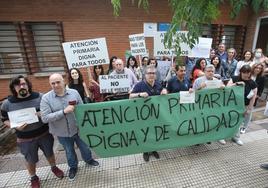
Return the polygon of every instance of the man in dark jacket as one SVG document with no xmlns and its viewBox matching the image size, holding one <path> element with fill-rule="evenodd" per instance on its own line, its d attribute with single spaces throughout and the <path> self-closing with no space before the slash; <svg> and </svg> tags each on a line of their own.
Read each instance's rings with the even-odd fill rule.
<svg viewBox="0 0 268 188">
<path fill-rule="evenodd" d="M 7 127 L 11 127 L 12 123 L 9 119 L 8 112 L 10 112 L 34 107 L 37 111 L 36 115 L 38 116 L 38 122 L 27 124 L 26 122 L 22 122 L 20 126 L 15 127 L 17 139 L 18 146 L 21 152 L 24 156 L 26 161 L 26 167 L 31 178 L 31 187 L 40 187 L 40 182 L 38 177 L 36 174 L 36 164 L 38 161 L 38 149 L 40 148 L 44 153 L 51 167 L 52 172 L 59 178 L 63 178 L 64 174 L 55 164 L 55 158 L 53 150 L 54 139 L 52 135 L 48 132 L 48 125 L 42 122 L 40 116 L 40 103 L 42 94 L 36 92 L 32 92 L 32 85 L 27 78 L 21 75 L 12 79 L 9 86 L 12 96 L 9 96 L 3 103 L 1 107 L 2 120 Z"/>
<path fill-rule="evenodd" d="M 162 86 L 156 79 L 156 69 L 154 65 L 148 65 L 145 70 L 145 80 L 138 82 L 134 87 L 129 97 L 130 98 L 134 98 L 141 97 L 145 98 L 151 96 L 166 94 L 167 94 L 167 90 L 164 88 Z M 158 159 L 160 158 L 158 153 L 156 152 L 158 151 L 153 151 L 151 152 L 147 152 L 143 153 L 143 157 L 146 162 L 150 161 L 149 160 L 150 155 L 152 155 L 156 158 Z"/>
</svg>

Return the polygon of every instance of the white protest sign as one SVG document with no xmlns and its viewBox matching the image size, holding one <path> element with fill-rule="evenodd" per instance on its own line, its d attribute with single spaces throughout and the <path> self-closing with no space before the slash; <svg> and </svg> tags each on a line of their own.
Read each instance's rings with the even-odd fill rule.
<svg viewBox="0 0 268 188">
<path fill-rule="evenodd" d="M 8 112 L 8 115 L 11 127 L 12 128 L 16 127 L 21 126 L 26 123 L 29 124 L 31 124 L 39 121 L 38 116 L 36 114 L 36 110 L 33 106 L 32 108 L 28 108 L 12 111 Z"/>
<path fill-rule="evenodd" d="M 130 89 L 130 85 L 129 76 L 126 74 L 119 74 L 117 75 L 100 75 L 99 77 L 100 89 L 100 93 L 117 93 L 128 92 Z"/>
<path fill-rule="evenodd" d="M 109 58 L 107 49 L 106 40 L 105 38 L 95 38 L 97 39 L 92 39 L 77 41 L 68 42 L 62 43 L 65 55 L 68 65 L 69 68 L 79 68 L 86 67 L 103 64 L 109 64 Z"/>
<path fill-rule="evenodd" d="M 141 34 L 137 34 L 129 35 L 130 46 L 131 50 L 131 54 L 134 56 L 139 55 L 143 55 L 147 53 L 146 50 L 146 48 L 144 35 L 143 33 Z"/>
<path fill-rule="evenodd" d="M 204 88 L 219 88 L 223 85 L 222 81 L 217 79 L 212 79 L 214 80 L 207 80 L 205 81 L 206 87 Z"/>
<path fill-rule="evenodd" d="M 157 32 L 157 23 L 144 23 L 143 29 L 144 31 L 144 36 L 147 37 L 154 37 L 154 33 Z"/>
<path fill-rule="evenodd" d="M 188 55 L 189 57 L 204 58 L 209 58 L 211 46 L 212 44 L 212 38 L 205 38 L 199 37 L 199 42 L 192 48 L 192 52 Z"/>
<path fill-rule="evenodd" d="M 164 80 L 166 77 L 168 72 L 171 67 L 171 63 L 173 62 L 169 61 L 162 61 L 158 60 L 157 63 L 157 69 L 160 73 L 160 79 L 158 80 Z"/>
<path fill-rule="evenodd" d="M 189 91 L 181 91 L 179 92 L 180 96 L 180 104 L 189 103 L 195 103 L 195 92 L 190 93 Z"/>
<path fill-rule="evenodd" d="M 175 50 L 174 45 L 175 47 L 175 41 L 176 37 L 182 34 L 187 34 L 187 31 L 178 31 L 176 35 L 176 36 L 174 36 L 172 45 L 171 49 L 169 49 L 165 48 L 164 43 L 164 39 L 166 32 L 155 32 L 154 39 L 154 56 L 171 56 L 175 55 Z M 181 43 L 180 46 L 182 50 L 180 55 L 183 56 L 188 56 L 191 50 L 191 48 L 185 43 Z"/>
</svg>

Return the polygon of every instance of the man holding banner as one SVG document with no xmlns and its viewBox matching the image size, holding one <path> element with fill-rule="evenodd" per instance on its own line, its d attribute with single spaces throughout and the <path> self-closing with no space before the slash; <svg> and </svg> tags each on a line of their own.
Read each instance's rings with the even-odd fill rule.
<svg viewBox="0 0 268 188">
<path fill-rule="evenodd" d="M 214 77 L 215 69 L 214 65 L 210 64 L 205 67 L 205 75 L 196 79 L 193 84 L 193 88 L 194 90 L 198 90 L 206 88 L 221 88 L 225 87 L 221 80 L 218 80 L 218 79 Z M 223 139 L 222 139 L 218 141 L 220 144 L 225 145 L 226 143 L 227 142 Z"/>
<path fill-rule="evenodd" d="M 132 98 L 142 97 L 145 98 L 149 96 L 167 94 L 167 90 L 161 86 L 161 84 L 157 81 L 156 80 L 156 69 L 154 65 L 148 65 L 145 70 L 145 80 L 138 82 L 133 89 L 129 97 Z M 143 153 L 143 157 L 146 162 L 148 162 L 151 154 L 156 158 L 158 159 L 160 158 L 158 153 L 155 151 L 151 151 L 153 152 L 147 152 Z"/>
<path fill-rule="evenodd" d="M 185 78 L 186 72 L 185 66 L 177 65 L 175 67 L 176 72 L 176 76 L 172 77 L 168 82 L 167 87 L 168 93 L 176 93 L 182 91 L 187 91 L 191 89 L 191 83 L 189 79 Z"/>
</svg>

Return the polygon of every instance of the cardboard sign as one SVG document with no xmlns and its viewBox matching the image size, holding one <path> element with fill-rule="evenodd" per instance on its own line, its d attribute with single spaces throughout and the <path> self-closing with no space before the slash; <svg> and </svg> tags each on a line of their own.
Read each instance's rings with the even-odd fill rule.
<svg viewBox="0 0 268 188">
<path fill-rule="evenodd" d="M 131 54 L 134 56 L 139 55 L 143 55 L 147 53 L 146 50 L 146 48 L 144 35 L 143 33 L 141 34 L 139 34 L 129 35 L 130 46 L 131 50 Z"/>
<path fill-rule="evenodd" d="M 160 73 L 160 79 L 158 80 L 165 80 L 166 77 L 168 72 L 170 69 L 172 65 L 172 62 L 170 61 L 162 61 L 158 60 L 157 62 L 158 66 L 157 64 L 157 69 Z"/>
<path fill-rule="evenodd" d="M 172 47 L 169 49 L 165 47 L 164 42 L 164 37 L 166 33 L 167 32 L 156 32 L 154 38 L 154 56 L 171 56 L 175 55 L 175 47 L 174 49 L 175 44 L 175 40 L 178 35 L 183 34 L 187 34 L 187 31 L 178 31 L 177 34 L 177 36 L 174 36 L 173 41 Z M 182 49 L 181 54 L 179 55 L 184 56 L 189 56 L 190 52 L 191 52 L 191 48 L 185 43 L 181 43 L 180 46 Z"/>
<path fill-rule="evenodd" d="M 143 29 L 144 31 L 144 36 L 147 37 L 154 37 L 155 32 L 157 32 L 157 23 L 144 23 Z"/>
<path fill-rule="evenodd" d="M 127 74 L 119 74 L 117 75 L 101 75 L 99 76 L 100 88 L 100 93 L 117 93 L 128 92 L 130 89 L 130 84 L 129 79 Z"/>
<path fill-rule="evenodd" d="M 103 64 L 109 64 L 109 57 L 107 49 L 106 40 L 105 38 L 98 38 L 94 39 L 91 39 L 78 41 L 68 42 L 62 43 L 62 44 L 69 69 L 72 68 L 79 68 L 86 67 Z"/>
<path fill-rule="evenodd" d="M 199 42 L 195 45 L 191 51 L 193 51 L 187 56 L 191 57 L 202 58 L 209 58 L 211 46 L 212 44 L 212 38 L 205 38 L 199 37 Z"/>
</svg>

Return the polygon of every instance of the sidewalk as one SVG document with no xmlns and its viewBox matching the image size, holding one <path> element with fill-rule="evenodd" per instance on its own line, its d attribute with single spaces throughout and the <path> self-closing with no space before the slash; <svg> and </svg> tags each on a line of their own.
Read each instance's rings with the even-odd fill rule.
<svg viewBox="0 0 268 188">
<path fill-rule="evenodd" d="M 268 162 L 268 135 L 265 127 L 268 126 L 268 119 L 264 119 L 260 120 L 257 116 L 262 114 L 263 109 L 259 109 L 254 116 L 250 131 L 240 137 L 245 146 L 239 146 L 229 141 L 224 146 L 216 142 L 209 145 L 207 144 L 196 146 L 187 147 L 179 149 L 167 150 L 159 152 L 160 156 L 160 160 L 150 158 L 150 162 L 144 162 L 141 154 L 118 157 L 99 159 L 100 167 L 92 167 L 86 166 L 84 162 L 79 162 L 79 170 L 75 181 L 70 182 L 67 177 L 61 180 L 57 180 L 50 171 L 50 167 L 46 166 L 47 163 L 40 151 L 40 161 L 38 164 L 37 174 L 41 180 L 42 187 L 88 187 L 92 188 L 115 187 L 157 187 L 161 188 L 194 187 L 258 187 L 268 187 L 268 172 L 259 168 L 259 163 Z M 19 154 L 13 154 L 0 158 L 0 187 L 30 187 L 30 183 L 28 179 L 28 175 L 23 163 L 23 157 Z M 68 169 L 64 151 L 56 151 L 57 162 L 62 164 L 58 165 L 67 175 Z M 58 148 L 57 143 L 55 148 Z"/>
</svg>

